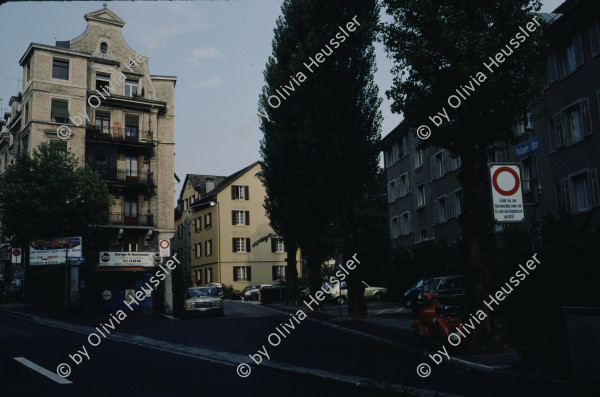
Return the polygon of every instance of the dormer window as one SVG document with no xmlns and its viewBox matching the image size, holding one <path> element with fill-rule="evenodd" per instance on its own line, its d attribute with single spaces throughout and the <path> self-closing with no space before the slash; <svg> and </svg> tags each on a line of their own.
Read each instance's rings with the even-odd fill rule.
<svg viewBox="0 0 600 397">
<path fill-rule="evenodd" d="M 101 42 L 100 45 L 100 51 L 102 54 L 106 54 L 107 52 L 107 50 L 108 46 L 106 42 Z"/>
</svg>

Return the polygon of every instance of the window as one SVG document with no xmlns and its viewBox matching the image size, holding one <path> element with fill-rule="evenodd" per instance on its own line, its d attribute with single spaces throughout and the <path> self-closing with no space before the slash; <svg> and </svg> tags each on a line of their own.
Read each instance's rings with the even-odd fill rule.
<svg viewBox="0 0 600 397">
<path fill-rule="evenodd" d="M 496 148 L 494 151 L 494 162 L 499 163 L 501 163 L 507 161 L 508 157 L 505 149 L 503 148 Z"/>
<path fill-rule="evenodd" d="M 420 238 L 422 242 L 423 241 L 427 240 L 427 235 L 428 237 L 427 231 L 426 229 L 422 229 L 420 234 Z"/>
<path fill-rule="evenodd" d="M 211 227 L 211 219 L 212 217 L 210 212 L 204 215 L 205 230 L 209 230 Z"/>
<path fill-rule="evenodd" d="M 426 204 L 426 200 L 425 193 L 424 185 L 423 183 L 417 186 L 417 206 L 420 207 L 424 206 Z"/>
<path fill-rule="evenodd" d="M 52 77 L 56 79 L 68 80 L 69 70 L 69 62 L 64 60 L 54 59 L 53 60 Z"/>
<path fill-rule="evenodd" d="M 186 248 L 191 248 L 191 233 L 189 230 L 187 233 L 187 241 L 185 241 L 185 244 Z"/>
<path fill-rule="evenodd" d="M 67 100 L 57 99 L 51 99 L 51 121 L 64 124 L 68 123 L 69 119 L 68 102 Z"/>
<path fill-rule="evenodd" d="M 183 224 L 179 224 L 178 227 L 178 237 L 180 240 L 183 236 Z"/>
<path fill-rule="evenodd" d="M 95 122 L 97 127 L 102 133 L 109 134 L 110 132 L 110 112 L 105 112 L 97 111 L 95 117 Z"/>
<path fill-rule="evenodd" d="M 532 157 L 524 158 L 521 162 L 521 170 L 522 188 L 524 192 L 529 191 L 531 188 L 531 166 L 532 160 L 531 162 Z"/>
<path fill-rule="evenodd" d="M 205 256 L 209 256 L 212 255 L 212 240 L 206 240 L 205 243 Z"/>
<path fill-rule="evenodd" d="M 599 195 L 597 169 L 592 169 L 584 171 L 561 180 L 555 184 L 555 193 L 556 205 L 559 210 L 576 213 L 588 210 L 599 205 Z"/>
<path fill-rule="evenodd" d="M 423 165 L 424 150 L 420 148 L 416 148 L 414 149 L 415 153 L 415 170 Z"/>
<path fill-rule="evenodd" d="M 395 216 L 397 217 L 392 217 L 392 219 L 390 219 L 390 235 L 391 239 L 395 239 L 396 238 L 399 236 L 399 217 Z"/>
<path fill-rule="evenodd" d="M 233 210 L 232 213 L 232 225 L 249 225 L 249 211 L 243 211 Z"/>
<path fill-rule="evenodd" d="M 125 80 L 125 96 L 133 97 L 138 96 L 138 80 L 134 80 L 134 79 L 129 78 Z"/>
<path fill-rule="evenodd" d="M 24 124 L 28 124 L 27 123 L 29 120 L 29 103 L 28 101 L 25 105 L 24 120 Z"/>
<path fill-rule="evenodd" d="M 251 267 L 249 266 L 234 266 L 233 269 L 233 281 L 251 281 Z"/>
<path fill-rule="evenodd" d="M 125 136 L 126 140 L 137 141 L 138 136 L 139 122 L 139 115 L 133 115 L 125 114 Z"/>
<path fill-rule="evenodd" d="M 201 243 L 196 243 L 194 244 L 195 248 L 195 256 L 196 258 L 200 258 L 202 255 L 202 243 L 200 242 Z"/>
<path fill-rule="evenodd" d="M 548 123 L 549 138 L 551 151 L 555 151 L 557 148 L 576 143 L 582 140 L 585 136 L 589 135 L 593 132 L 589 103 L 589 99 L 585 98 L 574 105 L 568 108 L 562 113 L 556 114 Z"/>
<path fill-rule="evenodd" d="M 211 283 L 212 281 L 212 268 L 206 268 L 205 271 L 205 277 L 206 283 Z"/>
<path fill-rule="evenodd" d="M 406 212 L 401 215 L 400 220 L 400 229 L 399 231 L 400 235 L 407 235 L 411 233 L 412 231 L 412 219 L 411 212 Z"/>
<path fill-rule="evenodd" d="M 459 189 L 453 192 L 454 199 L 453 202 L 453 207 L 451 213 L 452 216 L 456 218 L 461 214 L 462 214 L 462 189 Z"/>
<path fill-rule="evenodd" d="M 101 166 L 106 166 L 107 162 L 107 158 L 106 153 L 105 151 L 96 151 L 94 154 L 94 165 Z"/>
<path fill-rule="evenodd" d="M 457 170 L 461 167 L 462 163 L 460 156 L 453 157 L 447 150 L 442 150 L 433 155 L 430 159 L 430 180 L 432 181 L 438 179 L 442 177 L 446 174 L 453 171 Z"/>
<path fill-rule="evenodd" d="M 250 187 L 246 186 L 233 185 L 232 188 L 232 200 L 249 200 L 249 188 Z"/>
<path fill-rule="evenodd" d="M 125 156 L 125 172 L 126 178 L 132 179 L 133 178 L 138 178 L 138 158 L 134 156 Z"/>
<path fill-rule="evenodd" d="M 106 54 L 107 52 L 108 44 L 105 42 L 101 42 L 100 45 L 100 51 L 102 54 Z"/>
<path fill-rule="evenodd" d="M 124 210 L 125 224 L 132 225 L 137 224 L 138 208 L 138 203 L 137 198 L 124 198 Z"/>
<path fill-rule="evenodd" d="M 251 251 L 250 244 L 250 239 L 248 238 L 233 238 L 232 241 L 233 248 L 233 252 L 235 252 L 246 253 Z"/>
<path fill-rule="evenodd" d="M 398 194 L 397 187 L 396 179 L 395 179 L 388 183 L 388 201 L 389 203 L 393 202 L 398 198 Z"/>
<path fill-rule="evenodd" d="M 31 61 L 26 64 L 26 82 L 30 81 L 31 75 L 30 70 L 31 72 Z"/>
<path fill-rule="evenodd" d="M 400 176 L 399 181 L 399 195 L 400 197 L 404 197 L 409 193 L 411 192 L 410 182 L 409 179 L 409 173 L 405 173 Z"/>
<path fill-rule="evenodd" d="M 201 284 L 202 282 L 202 270 L 195 270 L 195 276 L 196 284 Z"/>
<path fill-rule="evenodd" d="M 194 219 L 195 227 L 195 232 L 199 232 L 201 231 L 202 219 L 201 217 L 197 217 Z"/>
<path fill-rule="evenodd" d="M 96 73 L 96 90 L 100 92 L 104 90 L 106 92 L 111 92 L 109 91 L 110 85 L 110 75 L 106 74 L 98 73 Z"/>
<path fill-rule="evenodd" d="M 600 20 L 596 19 L 590 24 L 590 36 L 591 52 L 592 56 L 594 56 L 600 53 L 600 26 L 599 21 Z"/>
<path fill-rule="evenodd" d="M 550 84 L 554 82 L 558 79 L 558 70 L 556 53 L 553 49 L 548 55 L 548 68 L 547 75 L 548 83 Z"/>
<path fill-rule="evenodd" d="M 284 242 L 283 238 L 271 238 L 271 251 L 275 253 L 281 253 L 285 252 L 285 249 Z"/>
<path fill-rule="evenodd" d="M 276 265 L 278 266 L 272 266 L 272 280 L 274 281 L 285 278 L 284 266 L 280 265 Z"/>
<path fill-rule="evenodd" d="M 565 75 L 572 72 L 576 70 L 577 67 L 584 63 L 584 59 L 582 41 L 581 34 L 578 33 L 572 37 L 571 41 L 565 51 L 564 60 L 564 65 Z"/>
</svg>

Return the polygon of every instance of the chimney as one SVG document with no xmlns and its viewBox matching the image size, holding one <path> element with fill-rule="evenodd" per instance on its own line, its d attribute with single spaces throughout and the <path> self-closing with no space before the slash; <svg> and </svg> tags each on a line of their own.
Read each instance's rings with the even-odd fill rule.
<svg viewBox="0 0 600 397">
<path fill-rule="evenodd" d="M 214 179 L 210 178 L 207 178 L 206 180 L 205 187 L 206 185 L 206 190 L 205 192 L 207 193 L 214 189 L 215 187 Z"/>
</svg>

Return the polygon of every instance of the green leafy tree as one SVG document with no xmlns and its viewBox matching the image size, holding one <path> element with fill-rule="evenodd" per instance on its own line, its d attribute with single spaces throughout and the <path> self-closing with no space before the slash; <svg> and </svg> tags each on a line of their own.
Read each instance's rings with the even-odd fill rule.
<svg viewBox="0 0 600 397">
<path fill-rule="evenodd" d="M 462 254 L 470 284 L 471 303 L 477 305 L 494 289 L 496 273 L 495 245 L 486 151 L 496 142 L 510 140 L 513 136 L 513 128 L 533 106 L 541 90 L 537 78 L 537 73 L 543 70 L 542 66 L 544 46 L 541 37 L 541 26 L 526 38 L 519 29 L 532 21 L 541 4 L 538 0 L 501 0 L 479 1 L 450 0 L 441 2 L 436 0 L 409 1 L 405 0 L 382 0 L 393 21 L 383 26 L 383 39 L 388 52 L 395 62 L 393 87 L 386 93 L 393 101 L 392 111 L 403 113 L 410 126 L 415 127 L 426 124 L 432 128 L 432 134 L 426 143 L 448 149 L 452 155 L 461 155 L 462 167 L 458 177 L 463 189 L 463 210 L 459 220 L 462 227 Z M 437 121 L 443 121 L 439 127 L 434 126 L 428 117 L 447 111 L 449 122 L 442 115 Z M 505 50 L 504 62 L 494 66 L 490 58 Z M 456 108 L 451 108 L 447 99 L 454 94 L 462 103 Z M 491 334 L 499 330 L 493 321 L 488 321 L 487 332 Z M 512 40 L 519 32 L 525 40 L 517 39 L 518 49 Z M 458 97 L 457 89 L 464 93 L 464 101 Z M 473 90 L 465 89 L 469 96 L 461 89 L 468 84 Z M 490 71 L 484 63 L 492 66 Z"/>
<path fill-rule="evenodd" d="M 269 180 L 285 180 L 278 186 L 288 186 L 282 190 L 293 194 L 271 197 L 274 206 L 293 210 L 298 242 L 308 259 L 310 289 L 313 294 L 321 285 L 320 269 L 324 254 L 332 247 L 324 247 L 321 239 L 331 228 L 331 224 L 335 219 L 342 238 L 344 258 L 349 259 L 356 251 L 357 241 L 355 211 L 368 181 L 376 176 L 381 116 L 379 110 L 380 101 L 377 88 L 373 82 L 375 68 L 373 43 L 378 22 L 379 9 L 376 0 L 338 0 L 334 1 L 288 0 L 282 6 L 283 14 L 275 31 L 274 50 L 265 70 L 265 86 L 259 102 L 269 117 L 262 127 L 265 137 L 263 141 L 263 160 L 268 171 L 264 173 L 268 192 L 275 192 L 269 185 Z M 357 273 L 349 275 L 349 314 L 363 318 L 366 313 L 362 284 Z M 285 97 L 280 106 L 269 106 L 269 99 L 281 93 L 281 87 L 293 85 L 291 95 Z M 335 37 L 344 25 L 356 18 L 355 30 L 341 41 Z M 326 60 L 310 69 L 305 66 L 322 50 L 327 55 Z M 271 161 L 280 155 L 280 163 Z M 331 43 L 333 38 L 338 46 Z"/>
<path fill-rule="evenodd" d="M 87 241 L 91 244 L 96 231 L 91 225 L 98 225 L 106 222 L 107 209 L 112 201 L 107 187 L 98 174 L 89 168 L 79 167 L 76 157 L 62 145 L 51 145 L 44 143 L 34 150 L 32 156 L 26 153 L 20 153 L 14 164 L 8 167 L 0 180 L 0 219 L 2 236 L 15 246 L 27 247 L 29 239 L 53 237 L 84 236 L 84 249 Z"/>
</svg>

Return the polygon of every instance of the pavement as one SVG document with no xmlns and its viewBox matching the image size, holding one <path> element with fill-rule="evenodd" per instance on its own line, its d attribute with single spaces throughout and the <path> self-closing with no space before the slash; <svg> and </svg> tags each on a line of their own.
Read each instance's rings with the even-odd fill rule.
<svg viewBox="0 0 600 397">
<path fill-rule="evenodd" d="M 148 395 L 172 395 L 163 393 L 168 383 L 194 375 L 193 368 L 201 367 L 214 376 L 209 382 L 217 392 L 239 392 L 252 385 L 270 384 L 274 378 L 283 386 L 303 385 L 290 391 L 289 395 L 303 395 L 330 390 L 336 394 L 363 395 L 397 394 L 411 396 L 480 396 L 531 395 L 521 390 L 534 390 L 541 395 L 588 395 L 586 386 L 537 378 L 528 379 L 496 368 L 510 364 L 511 355 L 478 355 L 471 357 L 452 356 L 449 362 L 435 366 L 427 356 L 432 352 L 417 346 L 410 324 L 413 320 L 410 312 L 391 302 L 368 303 L 370 318 L 361 321 L 349 320 L 344 310 L 340 318 L 338 306 L 325 305 L 324 310 L 316 312 L 302 306 L 308 317 L 284 336 L 280 344 L 272 344 L 269 338 L 289 322 L 299 309 L 276 304 L 266 305 L 236 301 L 225 301 L 225 317 L 185 320 L 169 319 L 160 314 L 138 315 L 131 314 L 102 344 L 103 348 L 88 348 L 93 359 L 84 368 L 71 364 L 75 373 L 67 378 L 77 384 L 92 382 L 88 367 L 93 367 L 98 374 L 107 374 L 106 382 L 113 382 L 114 371 L 127 371 L 130 365 L 145 365 L 124 354 L 144 357 L 148 365 L 170 372 L 172 378 L 148 379 L 142 376 L 129 381 L 128 388 L 138 393 L 137 386 Z M 24 303 L 9 303 L 0 306 L 0 319 L 0 352 L 9 351 L 14 360 L 25 358 L 52 372 L 60 360 L 68 362 L 68 356 L 85 346 L 89 334 L 108 321 L 109 314 L 81 314 L 65 312 L 59 309 Z M 418 362 L 431 362 L 434 371 L 431 377 L 416 376 L 415 367 Z M 240 384 L 235 372 L 244 364 L 252 374 L 247 383 Z M 12 367 L 22 365 L 0 359 L 0 367 L 8 366 L 26 380 L 27 368 L 16 370 Z M 51 350 L 24 342 L 37 339 L 53 346 Z M 172 363 L 173 355 L 181 357 L 181 364 L 171 369 L 163 363 Z M 103 351 L 108 349 L 114 357 L 112 361 L 103 364 L 95 357 L 109 358 Z M 265 371 L 279 371 L 278 377 L 270 377 Z M 0 384 L 6 384 L 2 378 L 7 372 L 0 371 Z M 175 396 L 185 389 L 177 384 Z M 158 382 L 152 387 L 147 383 Z"/>
</svg>

